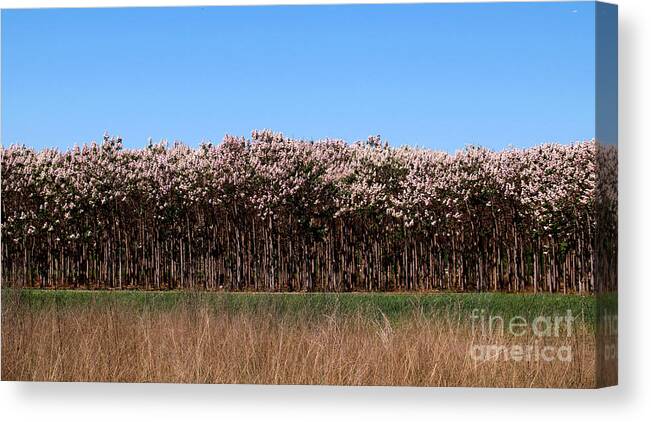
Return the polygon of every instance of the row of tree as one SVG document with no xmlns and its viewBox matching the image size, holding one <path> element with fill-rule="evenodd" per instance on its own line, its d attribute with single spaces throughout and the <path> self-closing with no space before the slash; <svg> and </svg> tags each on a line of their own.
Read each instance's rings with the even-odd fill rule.
<svg viewBox="0 0 651 422">
<path fill-rule="evenodd" d="M 176 142 L 171 148 L 163 142 L 140 149 L 123 149 L 121 139 L 106 136 L 102 143 L 91 143 L 62 152 L 51 148 L 38 151 L 17 144 L 2 150 L 2 278 L 5 284 L 48 287 L 129 288 L 161 289 L 184 288 L 287 291 L 416 290 L 425 289 L 584 292 L 616 287 L 617 209 L 617 148 L 588 141 L 568 145 L 550 144 L 496 152 L 473 146 L 453 154 L 412 147 L 391 148 L 377 137 L 353 144 L 338 140 L 311 141 L 291 140 L 269 131 L 254 132 L 251 139 L 229 137 L 217 145 L 206 143 L 194 149 Z"/>
</svg>

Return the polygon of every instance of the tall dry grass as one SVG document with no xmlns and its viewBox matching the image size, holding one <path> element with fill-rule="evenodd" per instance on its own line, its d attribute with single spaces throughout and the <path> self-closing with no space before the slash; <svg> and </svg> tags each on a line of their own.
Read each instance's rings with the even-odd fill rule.
<svg viewBox="0 0 651 422">
<path fill-rule="evenodd" d="M 571 362 L 543 361 L 516 362 L 500 360 L 480 363 L 473 360 L 469 353 L 471 345 L 477 343 L 521 344 L 535 340 L 500 336 L 480 338 L 463 319 L 429 317 L 415 311 L 410 317 L 394 320 L 373 318 L 362 312 L 351 314 L 333 313 L 308 318 L 298 315 L 285 315 L 263 307 L 253 311 L 228 312 L 200 303 L 189 302 L 171 309 L 140 309 L 118 304 L 31 307 L 9 297 L 2 306 L 2 380 L 146 382 L 370 385 L 533 387 L 595 387 L 595 363 L 594 335 L 586 327 L 578 327 L 574 336 L 568 340 L 575 353 Z M 545 344 L 568 344 L 567 338 L 550 338 Z"/>
</svg>

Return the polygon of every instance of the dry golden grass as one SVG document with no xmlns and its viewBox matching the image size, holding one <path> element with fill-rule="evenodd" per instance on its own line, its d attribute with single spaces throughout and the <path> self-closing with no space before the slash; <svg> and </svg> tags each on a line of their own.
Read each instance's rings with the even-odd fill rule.
<svg viewBox="0 0 651 422">
<path fill-rule="evenodd" d="M 368 385 L 534 387 L 590 388 L 595 386 L 595 344 L 592 330 L 580 326 L 571 338 L 549 338 L 543 344 L 571 344 L 574 355 L 571 362 L 541 361 L 518 362 L 499 360 L 480 363 L 473 360 L 469 352 L 471 345 L 478 343 L 521 344 L 535 340 L 502 336 L 482 338 L 474 334 L 465 320 L 451 318 L 432 318 L 416 311 L 410 316 L 397 321 L 384 318 L 372 318 L 363 313 L 341 314 L 336 312 L 311 318 L 276 313 L 263 308 L 252 311 L 225 312 L 201 303 L 177 306 L 172 309 L 138 309 L 125 305 L 30 307 L 10 298 L 4 301 L 2 311 L 2 380 L 146 382 Z"/>
</svg>

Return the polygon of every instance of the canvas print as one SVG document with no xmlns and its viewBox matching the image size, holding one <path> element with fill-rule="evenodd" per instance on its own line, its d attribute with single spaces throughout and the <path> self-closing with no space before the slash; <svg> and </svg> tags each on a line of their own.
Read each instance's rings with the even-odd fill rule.
<svg viewBox="0 0 651 422">
<path fill-rule="evenodd" d="M 2 10 L 1 278 L 2 282 L 1 375 L 3 381 L 291 384 L 422 386 L 597 388 L 617 384 L 617 6 L 598 2 L 411 4 Z"/>
</svg>

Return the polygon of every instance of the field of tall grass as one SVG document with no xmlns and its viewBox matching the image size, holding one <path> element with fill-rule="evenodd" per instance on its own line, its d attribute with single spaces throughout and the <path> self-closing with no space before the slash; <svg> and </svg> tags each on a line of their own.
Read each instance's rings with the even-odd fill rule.
<svg viewBox="0 0 651 422">
<path fill-rule="evenodd" d="M 2 380 L 217 383 L 449 386 L 535 387 L 595 387 L 595 297 L 577 296 L 486 294 L 294 294 L 108 292 L 5 290 L 2 296 Z M 568 309 L 577 317 L 572 337 L 515 337 L 503 332 L 484 333 L 470 322 L 474 309 L 487 309 L 506 320 L 512 316 L 563 315 Z M 573 352 L 571 361 L 520 360 L 504 359 L 477 361 L 470 352 L 475 344 L 526 345 L 536 348 L 570 346 Z"/>
</svg>

